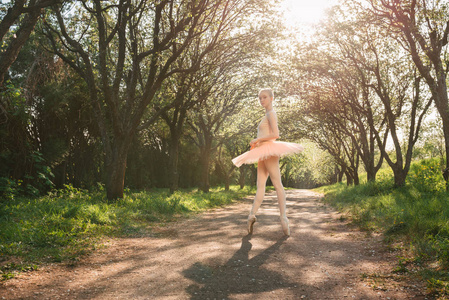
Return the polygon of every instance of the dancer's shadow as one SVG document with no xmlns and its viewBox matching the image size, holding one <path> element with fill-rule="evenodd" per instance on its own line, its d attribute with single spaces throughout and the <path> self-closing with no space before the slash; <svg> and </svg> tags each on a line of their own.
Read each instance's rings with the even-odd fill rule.
<svg viewBox="0 0 449 300">
<path fill-rule="evenodd" d="M 294 286 L 294 283 L 289 283 L 277 272 L 266 269 L 263 265 L 268 258 L 275 253 L 286 239 L 286 237 L 281 239 L 258 255 L 249 260 L 249 252 L 253 245 L 250 243 L 251 235 L 246 235 L 242 240 L 241 248 L 222 266 L 208 266 L 198 262 L 191 266 L 190 268 L 183 271 L 184 276 L 196 282 L 187 288 L 187 292 L 191 295 L 191 299 L 227 299 L 231 294 L 252 293 L 259 293 Z"/>
</svg>

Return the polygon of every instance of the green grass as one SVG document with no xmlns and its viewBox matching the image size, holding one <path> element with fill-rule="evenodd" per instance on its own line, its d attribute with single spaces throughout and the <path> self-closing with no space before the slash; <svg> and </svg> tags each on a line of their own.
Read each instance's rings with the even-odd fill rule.
<svg viewBox="0 0 449 300">
<path fill-rule="evenodd" d="M 413 163 L 405 187 L 395 188 L 393 184 L 393 173 L 388 169 L 382 169 L 378 174 L 376 182 L 365 182 L 357 186 L 348 187 L 342 183 L 332 185 L 319 188 L 316 190 L 325 194 L 324 200 L 343 212 L 350 215 L 354 223 L 364 230 L 380 232 L 384 234 L 385 240 L 394 247 L 400 248 L 407 253 L 407 259 L 398 256 L 398 266 L 396 272 L 406 270 L 409 263 L 421 270 L 420 274 L 428 284 L 428 291 L 443 297 L 449 296 L 449 194 L 444 189 L 444 181 L 441 174 L 439 163 L 435 158 Z"/>
<path fill-rule="evenodd" d="M 0 271 L 1 279 L 5 280 L 13 277 L 16 273 L 37 269 L 40 264 L 47 262 L 76 261 L 81 256 L 101 246 L 104 238 L 116 236 L 138 236 L 151 233 L 151 226 L 160 225 L 182 216 L 231 203 L 247 195 L 255 192 L 254 188 L 247 187 L 241 190 L 236 186 L 231 186 L 230 191 L 226 191 L 222 188 L 213 188 L 210 193 L 204 193 L 195 189 L 178 191 L 170 195 L 167 189 L 156 189 L 149 191 L 140 191 L 134 192 L 126 189 L 124 198 L 117 201 L 108 201 L 102 187 L 94 191 L 87 191 L 68 186 L 64 189 L 55 191 L 46 196 L 34 199 L 28 198 L 16 198 L 12 200 L 0 200 Z"/>
</svg>

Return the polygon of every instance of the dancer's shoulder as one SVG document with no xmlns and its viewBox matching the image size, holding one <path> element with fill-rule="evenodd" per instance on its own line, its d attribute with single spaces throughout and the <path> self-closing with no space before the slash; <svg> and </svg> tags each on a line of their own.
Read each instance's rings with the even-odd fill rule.
<svg viewBox="0 0 449 300">
<path fill-rule="evenodd" d="M 266 117 L 270 119 L 271 118 L 277 118 L 277 116 L 276 112 L 272 109 L 272 110 L 266 112 Z"/>
</svg>

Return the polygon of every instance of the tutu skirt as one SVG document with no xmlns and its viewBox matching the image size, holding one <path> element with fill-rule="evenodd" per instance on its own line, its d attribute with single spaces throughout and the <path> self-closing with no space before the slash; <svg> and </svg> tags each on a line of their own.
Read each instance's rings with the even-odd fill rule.
<svg viewBox="0 0 449 300">
<path fill-rule="evenodd" d="M 304 148 L 302 145 L 294 143 L 277 141 L 267 141 L 262 143 L 258 146 L 232 159 L 232 161 L 238 168 L 243 164 L 251 164 L 259 161 L 260 160 L 264 160 L 274 156 L 280 157 L 291 154 L 296 153 L 302 152 Z"/>
</svg>

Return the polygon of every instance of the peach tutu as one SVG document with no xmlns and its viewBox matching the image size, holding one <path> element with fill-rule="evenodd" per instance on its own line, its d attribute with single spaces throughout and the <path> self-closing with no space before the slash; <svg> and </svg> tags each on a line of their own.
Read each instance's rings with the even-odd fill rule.
<svg viewBox="0 0 449 300">
<path fill-rule="evenodd" d="M 262 143 L 258 146 L 232 159 L 232 161 L 238 168 L 243 164 L 251 164 L 259 161 L 260 160 L 264 160 L 270 157 L 275 156 L 281 157 L 286 155 L 303 152 L 304 148 L 302 145 L 294 143 L 277 141 L 267 141 Z"/>
</svg>

